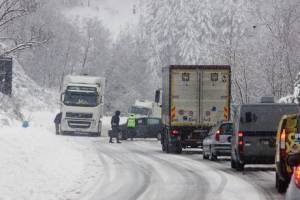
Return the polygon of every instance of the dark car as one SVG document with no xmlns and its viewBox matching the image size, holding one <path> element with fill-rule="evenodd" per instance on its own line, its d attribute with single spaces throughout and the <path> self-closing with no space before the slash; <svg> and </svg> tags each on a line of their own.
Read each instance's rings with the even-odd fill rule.
<svg viewBox="0 0 300 200">
<path fill-rule="evenodd" d="M 160 118 L 148 117 L 138 117 L 140 118 L 136 118 L 136 127 L 135 127 L 133 132 L 135 132 L 134 138 L 156 138 L 160 140 L 161 138 L 161 134 L 163 127 L 162 123 Z M 127 129 L 127 121 L 125 124 L 121 124 L 120 126 L 120 130 L 121 138 L 125 140 L 130 137 L 130 131 L 128 127 Z"/>
</svg>

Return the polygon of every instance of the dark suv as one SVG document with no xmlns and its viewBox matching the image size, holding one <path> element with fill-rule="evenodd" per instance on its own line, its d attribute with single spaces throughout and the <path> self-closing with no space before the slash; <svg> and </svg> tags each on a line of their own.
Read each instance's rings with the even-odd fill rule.
<svg viewBox="0 0 300 200">
<path fill-rule="evenodd" d="M 140 118 L 136 118 L 136 126 L 134 129 L 135 134 L 134 138 L 156 138 L 160 140 L 161 138 L 161 133 L 163 128 L 162 123 L 160 118 L 148 117 L 138 117 Z M 127 125 L 127 123 L 120 125 L 120 127 L 121 139 L 125 139 L 125 140 L 130 137 L 130 130 L 128 130 Z"/>
</svg>

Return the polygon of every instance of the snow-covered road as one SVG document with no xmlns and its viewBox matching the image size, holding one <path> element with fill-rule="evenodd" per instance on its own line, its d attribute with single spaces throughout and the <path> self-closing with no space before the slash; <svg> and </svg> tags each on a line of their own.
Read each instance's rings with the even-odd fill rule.
<svg viewBox="0 0 300 200">
<path fill-rule="evenodd" d="M 108 144 L 108 137 L 100 137 L 58 136 L 54 134 L 52 121 L 56 112 L 36 112 L 31 115 L 32 120 L 29 128 L 25 129 L 18 124 L 13 127 L 0 127 L 0 200 L 38 199 L 49 200 L 56 199 L 67 200 L 138 200 L 165 200 L 169 199 L 176 200 L 188 199 L 227 200 L 283 200 L 284 196 L 278 194 L 274 188 L 275 181 L 274 167 L 270 166 L 246 166 L 244 173 L 234 171 L 230 167 L 230 162 L 228 158 L 214 162 L 203 160 L 200 151 L 185 151 L 180 155 L 162 153 L 160 143 L 155 139 L 124 141 L 120 144 Z M 104 119 L 103 134 L 108 127 L 110 117 Z"/>
<path fill-rule="evenodd" d="M 91 138 L 91 143 L 97 150 L 101 166 L 100 178 L 97 185 L 87 193 L 85 193 L 85 199 L 92 200 L 111 199 L 109 200 L 144 199 L 163 200 L 167 199 L 178 200 L 185 199 L 232 200 L 238 199 L 251 200 L 275 199 L 280 200 L 285 199 L 275 191 L 274 184 L 274 169 L 265 166 L 259 167 L 250 167 L 246 168 L 244 173 L 239 173 L 231 169 L 229 165 L 229 160 L 223 159 L 217 162 L 203 160 L 201 154 L 195 151 L 185 152 L 181 155 L 167 154 L 161 152 L 159 142 L 155 140 L 147 140 L 125 141 L 121 144 L 108 144 L 107 138 Z"/>
</svg>

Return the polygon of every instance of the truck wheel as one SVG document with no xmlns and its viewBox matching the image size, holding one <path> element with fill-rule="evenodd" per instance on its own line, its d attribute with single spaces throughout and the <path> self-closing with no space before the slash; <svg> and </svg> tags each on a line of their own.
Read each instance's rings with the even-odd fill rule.
<svg viewBox="0 0 300 200">
<path fill-rule="evenodd" d="M 277 172 L 276 175 L 276 187 L 278 192 L 281 193 L 281 194 L 286 192 L 288 185 L 285 181 L 283 181 L 279 178 Z"/>
<path fill-rule="evenodd" d="M 212 161 L 216 161 L 217 160 L 217 156 L 215 155 L 211 152 L 209 159 Z"/>
<path fill-rule="evenodd" d="M 237 161 L 235 164 L 236 164 L 236 170 L 239 171 L 244 171 L 244 164 L 242 164 Z"/>
<path fill-rule="evenodd" d="M 178 154 L 181 154 L 182 152 L 182 147 L 179 143 L 177 146 L 176 144 L 176 150 L 174 151 Z"/>
<path fill-rule="evenodd" d="M 96 136 L 101 137 L 101 130 L 100 123 L 99 121 L 98 127 L 98 131 L 96 135 Z"/>
<path fill-rule="evenodd" d="M 212 152 L 211 145 L 210 148 L 210 153 L 209 158 L 212 162 L 213 161 L 217 160 L 217 156 L 213 154 L 215 153 Z"/>
</svg>

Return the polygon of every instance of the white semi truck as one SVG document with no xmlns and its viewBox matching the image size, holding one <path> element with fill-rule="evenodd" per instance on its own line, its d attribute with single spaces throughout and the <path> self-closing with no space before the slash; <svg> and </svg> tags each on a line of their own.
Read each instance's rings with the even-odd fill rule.
<svg viewBox="0 0 300 200">
<path fill-rule="evenodd" d="M 62 117 L 60 129 L 60 134 L 67 134 L 80 133 L 91 134 L 101 136 L 102 121 L 101 120 L 103 116 L 104 99 L 105 79 L 100 77 L 86 76 L 79 76 L 67 75 L 64 79 L 61 94 L 61 107 Z"/>
<path fill-rule="evenodd" d="M 151 101 L 145 100 L 136 100 L 134 104 L 130 107 L 129 112 L 131 114 L 135 114 L 136 117 L 156 117 L 161 118 L 161 109 L 157 103 Z"/>
</svg>

